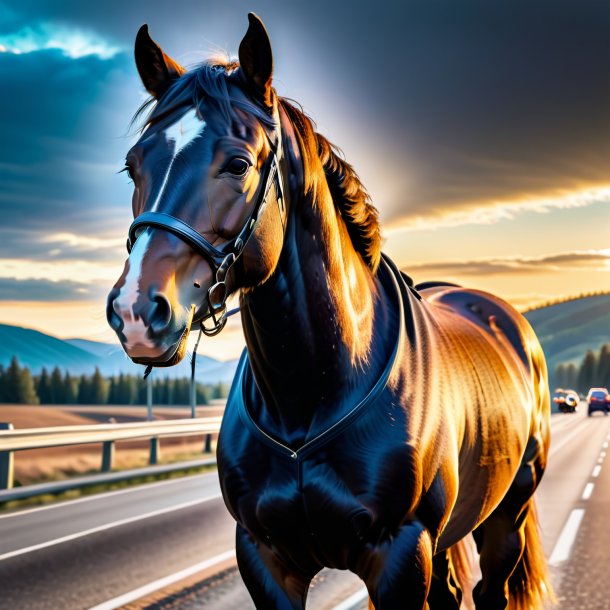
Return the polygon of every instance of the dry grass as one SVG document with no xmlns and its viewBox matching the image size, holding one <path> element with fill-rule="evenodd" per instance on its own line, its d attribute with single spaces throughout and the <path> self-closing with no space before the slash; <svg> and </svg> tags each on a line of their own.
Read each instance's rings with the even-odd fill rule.
<svg viewBox="0 0 610 610">
<path fill-rule="evenodd" d="M 145 407 L 99 406 L 48 406 L 0 405 L 0 422 L 11 422 L 16 429 L 107 423 L 111 417 L 120 423 L 146 420 L 147 411 Z M 101 443 L 15 452 L 15 483 L 22 485 L 66 478 L 75 475 L 98 471 L 101 465 L 102 447 Z M 166 463 L 195 459 L 202 456 L 204 437 L 190 437 L 161 439 L 161 462 Z M 114 469 L 118 470 L 141 467 L 148 464 L 149 440 L 136 440 L 116 443 Z M 172 419 L 190 417 L 190 408 L 167 408 L 159 407 L 154 409 L 155 419 Z M 218 414 L 218 409 L 203 407 L 198 410 L 199 415 Z"/>
</svg>

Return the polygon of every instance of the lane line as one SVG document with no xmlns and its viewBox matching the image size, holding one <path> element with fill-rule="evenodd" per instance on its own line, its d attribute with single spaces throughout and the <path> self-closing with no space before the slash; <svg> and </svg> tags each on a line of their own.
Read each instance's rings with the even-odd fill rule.
<svg viewBox="0 0 610 610">
<path fill-rule="evenodd" d="M 152 582 L 102 603 L 92 607 L 88 610 L 115 610 L 123 606 L 163 588 L 189 577 L 199 572 L 235 557 L 235 549 L 232 549 L 209 559 Z"/>
<path fill-rule="evenodd" d="M 587 483 L 584 489 L 582 494 L 581 499 L 585 500 L 589 499 L 593 491 L 594 487 L 594 483 L 590 482 L 588 483 Z"/>
<path fill-rule="evenodd" d="M 366 588 L 362 588 L 345 600 L 338 605 L 334 606 L 331 610 L 354 610 L 354 608 L 359 606 L 362 602 L 368 599 L 368 593 Z"/>
<path fill-rule="evenodd" d="M 141 484 L 124 489 L 108 491 L 89 495 L 84 497 L 71 500 L 60 501 L 52 504 L 20 510 L 13 511 L 5 514 L 0 514 L 0 520 L 12 517 L 16 517 L 45 510 L 60 508 L 94 500 L 98 500 L 123 494 L 155 488 L 171 484 L 178 484 L 193 477 L 209 477 L 213 476 L 218 477 L 216 472 L 200 474 L 190 475 L 183 477 L 155 482 Z"/>
<path fill-rule="evenodd" d="M 56 539 L 8 552 L 0 555 L 0 561 L 59 544 L 113 528 L 132 523 L 138 521 L 172 512 L 208 502 L 222 497 L 220 493 L 211 496 L 183 503 L 116 521 L 61 537 Z"/>
<path fill-rule="evenodd" d="M 549 564 L 555 566 L 567 560 L 568 559 L 579 528 L 585 513 L 585 509 L 577 508 L 572 510 L 568 519 L 565 524 L 549 559 Z"/>
<path fill-rule="evenodd" d="M 599 475 L 601 471 L 601 464 L 600 466 L 599 464 L 595 466 L 591 474 L 592 477 L 597 478 Z"/>
</svg>

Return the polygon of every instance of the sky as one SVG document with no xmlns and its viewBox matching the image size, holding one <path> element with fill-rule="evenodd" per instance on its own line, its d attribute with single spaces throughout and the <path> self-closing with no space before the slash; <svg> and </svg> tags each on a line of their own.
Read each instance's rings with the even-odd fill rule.
<svg viewBox="0 0 610 610">
<path fill-rule="evenodd" d="M 214 54 L 235 56 L 252 10 L 261 16 L 270 34 L 275 60 L 274 84 L 279 94 L 299 101 L 324 135 L 339 146 L 360 175 L 381 215 L 386 252 L 417 281 L 442 279 L 496 293 L 520 308 L 568 295 L 610 289 L 610 9 L 604 0 L 536 0 L 504 2 L 439 0 L 384 2 L 192 0 L 85 3 L 79 0 L 0 2 L 0 322 L 32 327 L 54 335 L 117 342 L 105 321 L 105 296 L 122 271 L 127 230 L 131 220 L 131 188 L 125 174 L 117 174 L 136 135 L 128 130 L 133 111 L 147 98 L 133 64 L 133 41 L 140 24 L 148 23 L 153 38 L 175 59 L 188 68 Z M 205 342 L 200 351 L 222 359 L 236 357 L 244 343 L 236 318 L 220 336 Z"/>
</svg>

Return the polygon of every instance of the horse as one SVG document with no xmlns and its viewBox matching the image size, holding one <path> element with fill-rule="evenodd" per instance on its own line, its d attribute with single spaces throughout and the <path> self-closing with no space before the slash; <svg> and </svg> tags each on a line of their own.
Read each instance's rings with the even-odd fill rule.
<svg viewBox="0 0 610 610">
<path fill-rule="evenodd" d="M 236 553 L 239 570 L 257 609 L 304 609 L 311 579 L 324 567 L 353 571 L 366 584 L 370 605 L 378 610 L 459 609 L 464 585 L 463 542 L 472 533 L 479 555 L 481 578 L 471 591 L 477 610 L 540 608 L 551 593 L 538 528 L 533 495 L 545 470 L 549 446 L 549 393 L 545 360 L 537 338 L 526 320 L 507 303 L 489 293 L 440 282 L 415 285 L 382 251 L 378 214 L 355 171 L 296 104 L 279 96 L 272 86 L 273 58 L 269 36 L 260 18 L 250 13 L 248 29 L 239 46 L 239 61 L 208 61 L 188 71 L 168 56 L 142 26 L 135 40 L 135 62 L 143 84 L 151 97 L 138 141 L 127 153 L 125 169 L 135 183 L 126 267 L 108 297 L 107 318 L 132 361 L 149 366 L 172 366 L 185 355 L 188 332 L 200 325 L 210 336 L 222 330 L 227 318 L 226 297 L 239 292 L 242 324 L 246 343 L 227 402 L 217 448 L 218 469 L 224 502 L 236 522 Z"/>
</svg>

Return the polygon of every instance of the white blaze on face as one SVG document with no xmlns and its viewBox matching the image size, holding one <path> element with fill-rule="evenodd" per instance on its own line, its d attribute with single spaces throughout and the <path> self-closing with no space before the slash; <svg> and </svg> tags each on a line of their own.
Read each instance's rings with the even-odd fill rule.
<svg viewBox="0 0 610 610">
<path fill-rule="evenodd" d="M 151 207 L 151 211 L 161 211 L 156 208 L 163 197 L 175 159 L 192 141 L 203 134 L 207 123 L 198 117 L 196 108 L 192 108 L 177 121 L 164 130 L 164 134 L 168 144 L 174 143 L 174 150 L 171 161 L 168 165 L 162 184 Z"/>
<path fill-rule="evenodd" d="M 129 257 L 129 269 L 119 293 L 112 305 L 114 309 L 124 322 L 122 332 L 127 340 L 126 347 L 132 349 L 138 345 L 147 348 L 155 347 L 147 335 L 148 327 L 141 318 L 134 315 L 133 308 L 140 294 L 140 283 L 144 257 L 148 249 L 148 244 L 150 240 L 150 231 L 145 229 L 134 244 Z"/>
</svg>

